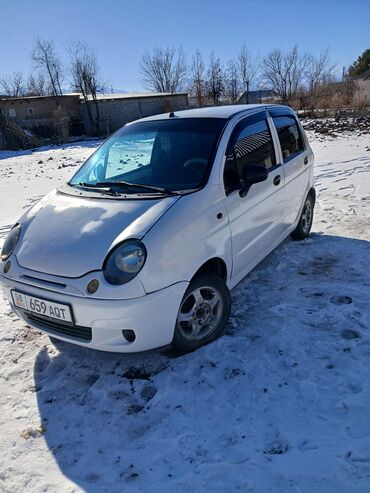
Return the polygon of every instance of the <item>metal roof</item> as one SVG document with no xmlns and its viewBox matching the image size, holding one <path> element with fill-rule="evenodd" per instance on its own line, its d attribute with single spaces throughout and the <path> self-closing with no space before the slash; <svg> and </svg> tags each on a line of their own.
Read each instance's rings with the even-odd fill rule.
<svg viewBox="0 0 370 493">
<path fill-rule="evenodd" d="M 58 96 L 53 95 L 49 95 L 29 96 L 22 96 L 18 97 L 4 96 L 0 96 L 0 100 L 3 101 L 23 101 L 39 99 L 45 99 L 43 100 L 49 99 L 53 99 L 53 100 L 65 98 L 69 98 L 73 97 L 77 98 L 79 97 L 79 93 L 67 93 L 69 94 L 56 95 Z"/>
<path fill-rule="evenodd" d="M 186 96 L 189 94 L 185 92 L 178 93 L 180 92 L 174 93 L 149 93 L 146 92 L 142 93 L 112 93 L 102 94 L 98 93 L 95 98 L 99 101 L 105 101 L 127 99 L 133 99 L 153 97 L 165 97 L 182 96 Z M 88 98 L 90 101 L 93 97 L 89 94 Z M 80 95 L 80 98 L 83 99 L 82 95 Z"/>
<path fill-rule="evenodd" d="M 100 101 L 105 101 L 125 99 L 131 99 L 153 97 L 162 97 L 181 96 L 179 95 L 186 96 L 189 94 L 185 92 L 173 93 L 114 93 L 102 94 L 98 93 L 95 98 Z M 55 95 L 26 96 L 16 97 L 4 96 L 0 96 L 0 100 L 19 100 L 40 99 L 57 98 L 74 97 L 78 97 L 83 101 L 83 97 L 81 93 L 66 93 L 64 94 L 55 96 Z M 88 99 L 92 101 L 92 96 L 88 94 Z"/>
<path fill-rule="evenodd" d="M 366 80 L 370 78 L 370 68 L 368 69 L 362 73 L 355 77 L 355 80 Z"/>
</svg>

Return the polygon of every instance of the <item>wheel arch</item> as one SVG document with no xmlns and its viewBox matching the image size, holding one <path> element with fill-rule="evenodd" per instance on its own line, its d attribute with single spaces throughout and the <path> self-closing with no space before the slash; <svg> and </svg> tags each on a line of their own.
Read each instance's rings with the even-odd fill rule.
<svg viewBox="0 0 370 493">
<path fill-rule="evenodd" d="M 192 280 L 201 275 L 208 274 L 214 274 L 216 275 L 225 282 L 227 281 L 227 277 L 228 273 L 227 270 L 227 266 L 225 262 L 222 258 L 218 257 L 214 257 L 209 259 L 200 266 L 193 276 Z"/>
<path fill-rule="evenodd" d="M 313 199 L 315 205 L 316 199 L 316 191 L 314 187 L 311 187 L 307 195 L 307 196 L 311 195 Z"/>
</svg>

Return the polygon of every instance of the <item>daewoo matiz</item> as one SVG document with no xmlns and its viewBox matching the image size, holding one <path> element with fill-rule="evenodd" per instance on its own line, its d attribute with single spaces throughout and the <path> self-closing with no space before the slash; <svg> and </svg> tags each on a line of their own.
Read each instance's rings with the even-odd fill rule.
<svg viewBox="0 0 370 493">
<path fill-rule="evenodd" d="M 11 230 L 1 252 L 0 278 L 6 296 L 16 314 L 28 324 L 54 337 L 95 349 L 123 352 L 142 351 L 172 343 L 180 351 L 191 351 L 213 340 L 222 333 L 229 316 L 231 301 L 229 290 L 290 234 L 296 239 L 306 239 L 311 229 L 315 199 L 313 184 L 313 154 L 304 131 L 290 107 L 275 105 L 239 105 L 188 110 L 146 118 L 126 125 L 105 141 L 65 185 L 46 196 L 25 214 Z"/>
</svg>

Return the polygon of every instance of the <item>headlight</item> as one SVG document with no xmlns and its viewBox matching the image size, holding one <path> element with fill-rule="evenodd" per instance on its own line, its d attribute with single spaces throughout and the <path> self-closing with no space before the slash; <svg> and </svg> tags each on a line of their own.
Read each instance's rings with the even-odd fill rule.
<svg viewBox="0 0 370 493">
<path fill-rule="evenodd" d="M 146 249 L 143 243 L 138 240 L 128 240 L 119 245 L 109 253 L 104 263 L 103 270 L 105 279 L 111 284 L 118 285 L 123 284 L 128 282 L 138 274 L 144 265 L 146 258 Z"/>
<path fill-rule="evenodd" d="M 20 236 L 21 230 L 19 223 L 12 228 L 7 237 L 3 245 L 1 252 L 1 260 L 4 261 L 8 259 L 13 252 L 16 246 Z"/>
</svg>

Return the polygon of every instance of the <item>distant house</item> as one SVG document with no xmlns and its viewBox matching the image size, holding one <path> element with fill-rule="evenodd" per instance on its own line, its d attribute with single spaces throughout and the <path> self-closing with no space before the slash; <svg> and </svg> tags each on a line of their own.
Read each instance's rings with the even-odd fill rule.
<svg viewBox="0 0 370 493">
<path fill-rule="evenodd" d="M 29 130 L 35 135 L 42 138 L 49 137 L 59 141 L 67 141 L 70 135 L 77 136 L 84 134 L 91 135 L 96 134 L 99 126 L 98 135 L 106 135 L 116 130 L 128 122 L 144 117 L 166 112 L 182 110 L 188 108 L 188 93 L 134 93 L 112 94 L 98 94 L 97 99 L 99 118 L 99 125 L 96 125 L 97 113 L 95 104 L 90 97 L 86 104 L 80 93 L 74 93 L 57 96 L 38 96 L 14 98 L 10 97 L 0 97 L 0 112 L 9 124 L 15 124 L 23 130 Z M 88 103 L 90 112 L 86 110 Z"/>
<path fill-rule="evenodd" d="M 354 95 L 359 101 L 363 101 L 363 104 L 370 105 L 370 68 L 361 74 L 354 78 Z"/>
<path fill-rule="evenodd" d="M 144 117 L 166 112 L 182 110 L 188 108 L 188 93 L 124 93 L 120 94 L 97 94 L 97 102 L 99 110 L 100 128 L 103 132 L 110 133 L 116 130 L 128 122 Z M 90 104 L 91 99 L 89 98 L 90 102 L 86 103 L 81 99 L 81 116 L 85 129 L 88 134 L 93 133 L 94 127 L 90 120 L 86 105 L 89 104 L 94 120 L 96 117 L 96 109 L 93 103 Z"/>
<path fill-rule="evenodd" d="M 242 94 L 237 102 L 239 104 L 246 104 L 271 103 L 276 103 L 280 102 L 280 98 L 274 90 L 270 89 L 259 89 L 261 90 L 246 91 Z"/>
<path fill-rule="evenodd" d="M 4 97 L 0 98 L 0 111 L 6 118 L 9 122 L 14 123 L 23 129 L 32 131 L 41 136 L 49 136 L 56 119 L 63 117 L 68 119 L 68 122 L 75 120 L 80 121 L 80 98 L 79 93 L 59 96 L 39 96 L 19 97 L 15 98 L 9 97 Z"/>
</svg>

